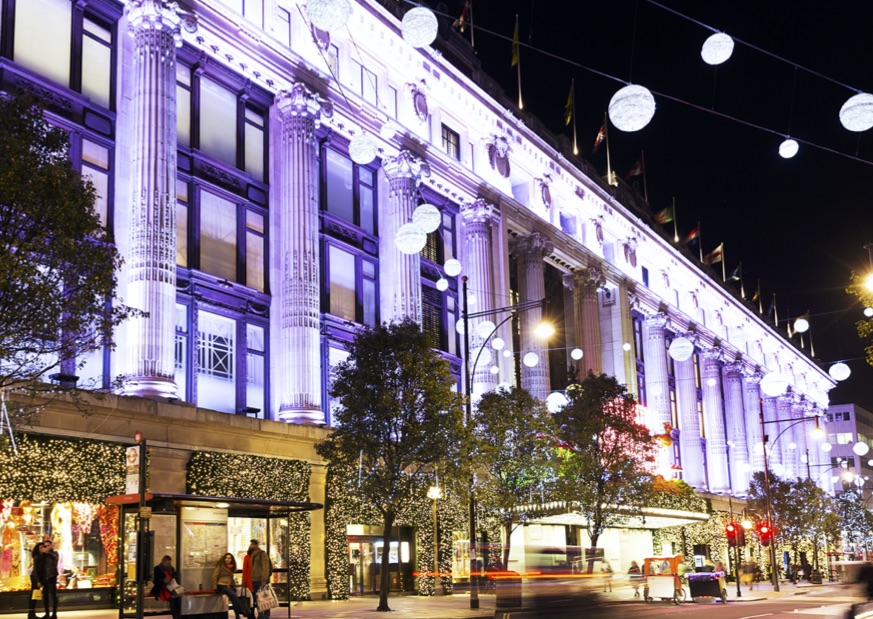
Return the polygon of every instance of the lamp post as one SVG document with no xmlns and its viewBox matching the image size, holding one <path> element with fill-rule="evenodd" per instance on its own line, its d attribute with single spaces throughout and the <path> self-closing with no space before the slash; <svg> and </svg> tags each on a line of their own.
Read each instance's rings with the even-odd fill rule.
<svg viewBox="0 0 873 619">
<path fill-rule="evenodd" d="M 740 576 L 740 553 L 738 539 L 736 539 L 735 547 L 734 570 L 736 585 L 736 593 L 738 598 L 741 597 Z M 732 501 L 732 495 L 728 493 L 730 516 L 730 522 L 734 523 Z M 745 532 L 743 532 L 743 538 L 745 541 Z M 730 558 L 730 552 L 729 554 L 729 560 Z"/>
<path fill-rule="evenodd" d="M 442 498 L 442 491 L 437 484 L 430 487 L 427 494 L 428 498 L 432 499 L 433 536 L 434 550 L 434 596 L 436 593 L 437 580 L 441 581 L 439 564 L 439 558 L 438 554 L 439 550 L 437 500 Z"/>
<path fill-rule="evenodd" d="M 519 313 L 545 305 L 546 298 L 536 301 L 530 301 L 495 309 L 472 313 L 468 312 L 468 293 L 467 276 L 462 276 L 464 344 L 464 355 L 466 375 L 464 381 L 466 401 L 466 422 L 468 429 L 472 429 L 473 425 L 472 414 L 472 391 L 473 377 L 479 360 L 486 343 L 499 329 L 503 325 Z M 478 577 L 476 527 L 475 475 L 471 470 L 469 490 L 469 536 L 470 572 L 470 609 L 479 609 L 478 586 Z M 510 314 L 494 326 L 491 332 L 484 338 L 474 361 L 470 365 L 470 319 L 496 315 L 502 313 Z"/>
</svg>

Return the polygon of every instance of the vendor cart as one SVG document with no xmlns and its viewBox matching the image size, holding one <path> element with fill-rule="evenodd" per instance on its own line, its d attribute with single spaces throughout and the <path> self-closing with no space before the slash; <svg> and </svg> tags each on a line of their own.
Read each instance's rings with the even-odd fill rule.
<svg viewBox="0 0 873 619">
<path fill-rule="evenodd" d="M 697 602 L 698 598 L 702 598 L 709 597 L 717 599 L 721 599 L 722 603 L 727 603 L 727 594 L 725 576 L 725 571 L 715 571 L 713 572 L 698 572 L 685 574 L 688 580 L 690 593 L 693 602 Z"/>
<path fill-rule="evenodd" d="M 644 559 L 643 574 L 645 578 L 644 596 L 645 602 L 651 602 L 657 598 L 663 601 L 671 601 L 677 605 L 683 603 L 686 597 L 679 575 L 679 566 L 683 561 L 683 554 L 670 557 L 653 557 Z"/>
</svg>

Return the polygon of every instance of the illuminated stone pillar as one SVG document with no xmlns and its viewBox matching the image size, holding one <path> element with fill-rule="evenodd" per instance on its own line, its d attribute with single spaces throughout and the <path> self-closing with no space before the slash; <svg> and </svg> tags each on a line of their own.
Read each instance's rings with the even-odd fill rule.
<svg viewBox="0 0 873 619">
<path fill-rule="evenodd" d="M 645 319 L 643 334 L 643 356 L 645 360 L 645 385 L 646 405 L 648 409 L 655 413 L 658 426 L 650 429 L 658 435 L 672 430 L 672 417 L 669 386 L 665 330 L 668 318 L 665 313 L 657 313 Z M 672 448 L 660 448 L 659 453 L 659 470 L 663 474 L 667 473 L 674 462 Z"/>
<path fill-rule="evenodd" d="M 674 370 L 676 385 L 677 404 L 679 411 L 680 435 L 680 454 L 683 480 L 690 485 L 697 489 L 704 489 L 706 485 L 706 479 L 704 467 L 705 458 L 701 434 L 697 380 L 694 362 L 695 356 L 683 361 L 674 361 Z"/>
<path fill-rule="evenodd" d="M 623 355 L 623 364 L 624 378 L 623 382 L 620 376 L 616 376 L 620 381 L 625 383 L 629 391 L 639 398 L 638 380 L 634 350 L 634 329 L 632 309 L 636 301 L 636 294 L 628 280 L 624 279 L 619 285 L 618 306 L 619 306 L 622 342 L 618 343 Z"/>
<path fill-rule="evenodd" d="M 763 471 L 764 465 L 762 435 L 759 412 L 762 404 L 760 400 L 760 382 L 763 376 L 759 371 L 744 375 L 744 404 L 747 442 L 753 471 Z"/>
<path fill-rule="evenodd" d="M 155 398 L 177 398 L 175 377 L 176 229 L 176 156 L 177 142 L 176 119 L 176 48 L 181 45 L 180 27 L 181 20 L 176 3 L 159 0 L 128 0 L 128 19 L 134 42 L 130 91 L 134 134 L 131 138 L 132 202 L 128 278 L 127 303 L 143 313 L 131 319 L 129 330 L 130 339 L 124 345 L 128 352 L 127 370 L 124 379 L 124 394 Z"/>
<path fill-rule="evenodd" d="M 397 156 L 384 159 L 382 166 L 389 183 L 388 210 L 381 219 L 380 246 L 380 282 L 382 298 L 390 304 L 383 313 L 391 322 L 410 318 L 420 325 L 422 321 L 420 254 L 405 254 L 395 247 L 396 235 L 401 226 L 411 221 L 412 214 L 416 206 L 416 190 L 421 178 L 431 175 L 429 165 L 404 149 Z"/>
<path fill-rule="evenodd" d="M 296 423 L 325 424 L 325 417 L 322 405 L 320 313 L 321 289 L 319 227 L 318 146 L 315 133 L 322 116 L 330 117 L 333 113 L 330 105 L 298 82 L 278 95 L 276 103 L 282 133 L 273 142 L 274 155 L 281 172 L 276 178 L 280 222 L 278 254 L 281 258 L 279 292 L 279 349 L 278 380 L 274 382 L 279 392 L 278 420 Z"/>
<path fill-rule="evenodd" d="M 793 431 L 797 426 L 788 428 L 793 421 L 794 394 L 790 391 L 777 398 L 777 412 L 779 423 L 775 424 L 778 428 L 777 436 L 780 431 L 782 434 L 773 446 L 781 452 L 784 469 L 779 476 L 789 479 L 793 479 L 797 476 L 799 457 Z"/>
<path fill-rule="evenodd" d="M 728 437 L 730 442 L 729 456 L 732 490 L 734 494 L 748 492 L 750 477 L 749 448 L 747 438 L 744 400 L 743 377 L 742 373 L 743 365 L 739 362 L 725 364 L 723 373 L 724 383 L 725 412 Z"/>
<path fill-rule="evenodd" d="M 778 464 L 780 469 L 783 465 L 782 453 L 777 444 L 774 448 L 773 442 L 780 430 L 775 421 L 778 417 L 777 402 L 777 398 L 768 396 L 763 398 L 762 402 L 765 425 L 765 432 L 766 437 L 768 464 L 772 471 Z"/>
<path fill-rule="evenodd" d="M 598 290 L 606 282 L 601 270 L 593 267 L 581 267 L 564 277 L 564 284 L 573 291 L 574 326 L 577 342 L 567 342 L 571 349 L 577 345 L 583 352 L 583 358 L 576 363 L 580 380 L 584 379 L 589 370 L 598 375 L 603 372 L 602 349 L 600 321 L 598 302 Z"/>
<path fill-rule="evenodd" d="M 707 453 L 707 472 L 710 492 L 730 492 L 726 438 L 721 387 L 721 360 L 722 352 L 718 349 L 713 349 L 703 354 L 702 382 L 704 421 L 704 431 L 707 441 L 706 447 Z"/>
<path fill-rule="evenodd" d="M 547 343 L 539 339 L 533 331 L 542 320 L 542 309 L 537 307 L 518 314 L 520 329 L 520 346 L 522 387 L 543 400 L 549 395 L 550 389 L 549 361 L 546 353 Z M 518 286 L 521 302 L 536 301 L 545 298 L 544 258 L 553 252 L 553 243 L 539 232 L 512 239 L 511 252 L 517 256 L 518 270 Z M 535 353 L 538 358 L 538 363 L 531 368 L 522 361 L 527 353 Z"/>
</svg>

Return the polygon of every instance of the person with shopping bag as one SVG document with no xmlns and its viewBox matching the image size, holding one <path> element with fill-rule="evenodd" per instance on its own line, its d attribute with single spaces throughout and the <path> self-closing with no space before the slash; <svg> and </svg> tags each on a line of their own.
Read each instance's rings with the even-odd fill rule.
<svg viewBox="0 0 873 619">
<path fill-rule="evenodd" d="M 161 563 L 154 567 L 153 578 L 153 586 L 150 593 L 156 600 L 168 602 L 173 619 L 181 619 L 181 588 L 178 582 L 179 576 L 176 570 L 172 565 L 172 558 L 167 555 L 162 558 Z"/>
<path fill-rule="evenodd" d="M 252 539 L 244 561 L 243 576 L 244 583 L 255 597 L 258 591 L 265 585 L 269 585 L 271 580 L 272 568 L 271 562 L 267 552 L 260 548 L 258 539 Z M 270 619 L 270 609 L 262 610 L 259 605 L 258 617 L 261 619 Z"/>
<path fill-rule="evenodd" d="M 43 619 L 57 619 L 58 599 L 57 590 L 59 558 L 59 554 L 55 551 L 51 540 L 46 540 L 40 546 L 40 552 L 36 559 L 35 568 L 37 575 L 37 584 L 42 590 L 42 595 L 45 612 Z"/>
<path fill-rule="evenodd" d="M 236 585 L 235 576 L 237 569 L 237 565 L 234 556 L 230 553 L 226 553 L 217 563 L 213 571 L 212 578 L 213 587 L 216 593 L 223 594 L 228 598 L 235 613 L 235 619 L 240 619 L 244 616 L 251 617 L 251 615 L 246 613 L 242 607 L 240 600 L 235 589 Z"/>
<path fill-rule="evenodd" d="M 37 572 L 36 563 L 41 550 L 42 543 L 37 543 L 33 548 L 31 554 L 31 560 L 30 581 L 32 590 L 28 608 L 28 619 L 38 619 L 35 611 L 37 602 L 42 600 L 42 591 Z"/>
</svg>

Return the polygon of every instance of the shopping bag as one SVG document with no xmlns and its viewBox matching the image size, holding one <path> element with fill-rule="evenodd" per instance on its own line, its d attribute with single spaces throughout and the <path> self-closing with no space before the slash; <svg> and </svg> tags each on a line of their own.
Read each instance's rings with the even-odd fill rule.
<svg viewBox="0 0 873 619">
<path fill-rule="evenodd" d="M 43 592 L 41 588 L 37 588 L 32 590 L 31 599 L 36 601 L 44 599 L 43 598 Z"/>
<path fill-rule="evenodd" d="M 250 616 L 252 611 L 253 603 L 252 595 L 248 588 L 244 586 L 240 586 L 236 588 L 236 593 L 243 611 L 246 616 Z"/>
<path fill-rule="evenodd" d="M 178 597 L 184 594 L 185 592 L 184 588 L 180 585 L 179 585 L 175 579 L 171 579 L 170 583 L 165 586 L 169 590 L 172 597 Z"/>
<path fill-rule="evenodd" d="M 257 604 L 259 611 L 264 612 L 279 606 L 278 600 L 270 584 L 269 583 L 262 586 L 256 593 Z"/>
</svg>

